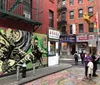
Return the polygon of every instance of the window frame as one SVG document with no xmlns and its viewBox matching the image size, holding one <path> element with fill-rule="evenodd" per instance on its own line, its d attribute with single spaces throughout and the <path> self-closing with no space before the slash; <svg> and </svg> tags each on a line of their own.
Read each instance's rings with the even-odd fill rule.
<svg viewBox="0 0 100 85">
<path fill-rule="evenodd" d="M 74 5 L 74 0 L 70 0 L 69 3 L 70 5 Z"/>
<path fill-rule="evenodd" d="M 78 12 L 78 16 L 79 18 L 83 18 L 83 9 L 79 9 Z M 82 13 L 79 12 L 82 11 Z"/>
<path fill-rule="evenodd" d="M 73 28 L 72 30 L 73 25 L 71 23 L 70 28 L 70 34 L 73 34 Z"/>
<path fill-rule="evenodd" d="M 89 26 L 88 26 L 89 30 L 87 31 L 91 32 L 94 32 L 94 23 L 92 21 Z M 90 26 L 91 25 L 92 23 L 92 26 Z"/>
<path fill-rule="evenodd" d="M 33 0 L 23 0 L 23 13 L 24 17 L 29 18 L 29 20 L 32 16 L 32 11 L 31 7 L 32 3 L 31 5 L 32 1 Z M 27 16 L 26 17 L 26 15 L 27 15 Z"/>
<path fill-rule="evenodd" d="M 93 15 L 93 7 L 92 6 L 90 7 L 88 7 L 88 14 L 89 16 Z M 92 11 L 90 11 L 91 9 L 92 8 Z"/>
<path fill-rule="evenodd" d="M 49 25 L 50 27 L 54 27 L 54 12 L 51 10 L 49 10 Z"/>
<path fill-rule="evenodd" d="M 48 53 L 49 56 L 55 56 L 56 55 L 56 42 L 55 41 L 50 41 L 50 51 Z M 51 44 L 53 45 L 51 46 Z M 53 49 L 51 47 L 53 47 Z M 52 44 L 53 43 L 53 44 Z M 53 50 L 53 51 L 52 51 Z"/>
<path fill-rule="evenodd" d="M 70 19 L 74 19 L 74 12 L 73 10 L 71 11 L 70 10 Z M 71 13 L 72 11 L 73 15 L 71 15 Z"/>
<path fill-rule="evenodd" d="M 81 23 L 79 24 L 78 25 L 79 29 L 79 33 L 84 33 L 84 25 L 85 24 Z M 81 25 L 82 25 L 82 26 L 81 27 Z"/>
<path fill-rule="evenodd" d="M 0 9 L 6 10 L 6 0 L 0 0 Z"/>
<path fill-rule="evenodd" d="M 83 0 L 78 0 L 78 4 L 82 4 L 83 2 Z"/>
</svg>

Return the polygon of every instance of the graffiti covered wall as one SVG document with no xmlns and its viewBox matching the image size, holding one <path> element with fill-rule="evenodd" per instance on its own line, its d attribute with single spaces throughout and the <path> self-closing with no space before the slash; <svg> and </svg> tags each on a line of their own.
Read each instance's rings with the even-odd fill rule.
<svg viewBox="0 0 100 85">
<path fill-rule="evenodd" d="M 0 28 L 0 75 L 4 75 L 16 71 L 16 68 L 17 64 L 23 64 L 25 62 L 27 66 L 27 69 L 31 69 L 32 67 L 32 63 L 36 63 L 37 68 L 38 66 L 42 66 L 47 65 L 47 36 L 45 35 L 33 33 L 25 31 L 19 30 L 13 30 L 9 28 L 5 29 L 6 28 Z"/>
</svg>

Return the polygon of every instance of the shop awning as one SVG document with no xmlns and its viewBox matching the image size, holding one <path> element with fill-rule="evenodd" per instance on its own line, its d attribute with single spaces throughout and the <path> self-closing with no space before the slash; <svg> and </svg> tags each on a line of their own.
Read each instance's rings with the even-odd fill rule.
<svg viewBox="0 0 100 85">
<path fill-rule="evenodd" d="M 29 19 L 19 15 L 8 12 L 4 10 L 0 9 L 0 18 L 3 18 L 15 20 L 18 21 L 16 20 L 20 21 L 30 24 L 33 26 L 38 26 L 42 25 L 42 23 L 31 19 Z"/>
</svg>

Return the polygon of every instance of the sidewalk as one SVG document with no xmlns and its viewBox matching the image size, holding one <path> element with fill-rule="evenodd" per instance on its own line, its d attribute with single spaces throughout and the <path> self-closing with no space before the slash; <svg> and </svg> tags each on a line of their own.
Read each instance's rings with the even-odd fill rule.
<svg viewBox="0 0 100 85">
<path fill-rule="evenodd" d="M 61 65 L 56 65 L 48 67 L 40 68 L 41 69 L 36 69 L 36 73 L 37 74 L 33 75 L 33 71 L 27 71 L 27 77 L 25 78 L 20 78 L 20 81 L 17 81 L 16 73 L 15 75 L 13 75 L 0 78 L 0 85 L 22 85 L 29 81 L 31 81 L 42 77 L 53 73 L 61 71 L 68 68 L 72 67 L 72 65 L 68 64 L 59 64 Z M 20 77 L 21 77 L 21 76 L 20 75 Z"/>
</svg>

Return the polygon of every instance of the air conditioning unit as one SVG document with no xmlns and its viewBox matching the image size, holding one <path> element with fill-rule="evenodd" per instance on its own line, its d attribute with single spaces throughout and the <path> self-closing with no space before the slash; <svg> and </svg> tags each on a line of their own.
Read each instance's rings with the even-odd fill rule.
<svg viewBox="0 0 100 85">
<path fill-rule="evenodd" d="M 25 11 L 24 11 L 23 15 L 25 15 L 23 16 L 30 19 L 31 18 L 31 14 L 29 12 Z"/>
</svg>

